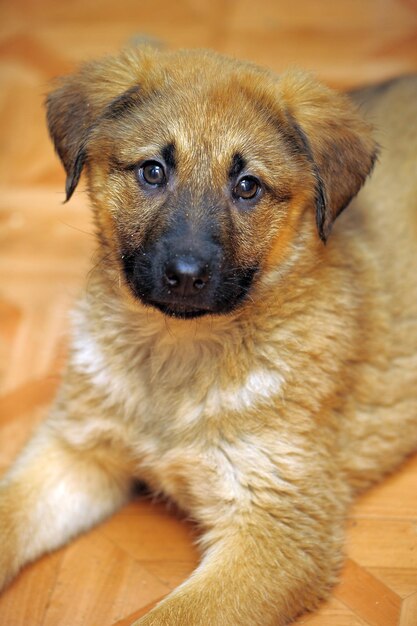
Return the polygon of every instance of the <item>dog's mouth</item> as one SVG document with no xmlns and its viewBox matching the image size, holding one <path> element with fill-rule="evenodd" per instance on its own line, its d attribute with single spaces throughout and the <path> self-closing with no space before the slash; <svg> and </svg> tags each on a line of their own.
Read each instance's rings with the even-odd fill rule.
<svg viewBox="0 0 417 626">
<path fill-rule="evenodd" d="M 229 267 L 225 264 L 216 263 L 211 259 L 198 263 L 188 256 L 173 255 L 175 262 L 153 255 L 132 253 L 123 255 L 122 260 L 126 281 L 132 292 L 144 305 L 155 308 L 166 316 L 185 320 L 199 318 L 208 315 L 220 315 L 232 312 L 244 302 L 259 268 L 255 266 L 245 267 Z"/>
<path fill-rule="evenodd" d="M 176 302 L 164 302 L 151 300 L 147 302 L 147 304 L 157 309 L 167 316 L 184 320 L 198 318 L 214 312 L 212 308 L 192 306 L 186 303 Z"/>
<path fill-rule="evenodd" d="M 212 303 L 205 300 L 191 301 L 187 298 L 171 297 L 167 294 L 158 293 L 160 290 L 152 290 L 150 293 L 135 281 L 128 278 L 127 282 L 134 296 L 147 306 L 157 309 L 165 315 L 170 317 L 184 320 L 198 318 L 207 315 L 221 312 Z"/>
</svg>

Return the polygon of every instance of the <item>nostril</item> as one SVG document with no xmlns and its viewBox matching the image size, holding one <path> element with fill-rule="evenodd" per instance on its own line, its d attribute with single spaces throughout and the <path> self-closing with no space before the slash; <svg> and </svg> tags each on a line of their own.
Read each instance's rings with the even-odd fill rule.
<svg viewBox="0 0 417 626">
<path fill-rule="evenodd" d="M 202 279 L 204 278 L 198 278 L 194 280 L 193 286 L 198 290 L 200 290 L 204 288 L 208 280 L 208 278 Z"/>
<path fill-rule="evenodd" d="M 180 281 L 177 275 L 171 272 L 166 272 L 165 275 L 165 280 L 168 286 L 173 287 L 175 287 L 179 285 Z"/>
</svg>

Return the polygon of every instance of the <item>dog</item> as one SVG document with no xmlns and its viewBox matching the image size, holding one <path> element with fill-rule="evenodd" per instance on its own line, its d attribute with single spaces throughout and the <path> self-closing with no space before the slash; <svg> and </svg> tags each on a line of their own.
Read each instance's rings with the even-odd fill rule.
<svg viewBox="0 0 417 626">
<path fill-rule="evenodd" d="M 142 626 L 273 626 L 286 624 L 304 611 L 314 610 L 334 586 L 341 566 L 345 517 L 354 496 L 390 472 L 417 448 L 417 227 L 416 126 L 417 79 L 402 78 L 348 96 L 337 93 L 297 69 L 278 76 L 257 66 L 204 51 L 167 51 L 141 46 L 87 65 L 57 83 L 46 100 L 49 131 L 66 172 L 66 197 L 71 197 L 84 170 L 87 176 L 97 235 L 97 257 L 86 291 L 72 315 L 72 337 L 66 370 L 52 411 L 0 483 L 0 588 L 6 586 L 24 564 L 60 546 L 117 510 L 129 499 L 135 479 L 172 499 L 200 525 L 202 561 L 192 576 L 135 624 Z"/>
</svg>

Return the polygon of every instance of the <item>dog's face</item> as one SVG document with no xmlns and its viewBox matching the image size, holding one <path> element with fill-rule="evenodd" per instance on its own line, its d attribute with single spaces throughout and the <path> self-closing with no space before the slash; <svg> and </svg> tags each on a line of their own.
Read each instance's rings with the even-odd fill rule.
<svg viewBox="0 0 417 626">
<path fill-rule="evenodd" d="M 84 68 L 78 75 L 69 78 L 48 98 L 48 118 L 50 131 L 67 172 L 67 198 L 73 193 L 84 165 L 88 168 L 90 187 L 101 243 L 121 272 L 135 297 L 169 315 L 184 318 L 231 312 L 244 302 L 267 267 L 282 261 L 293 239 L 316 221 L 316 238 L 327 239 L 332 222 L 362 185 L 373 164 L 375 149 L 368 130 L 348 101 L 301 74 L 290 74 L 279 79 L 252 66 L 202 52 L 166 54 L 149 49 L 138 49 Z"/>
</svg>

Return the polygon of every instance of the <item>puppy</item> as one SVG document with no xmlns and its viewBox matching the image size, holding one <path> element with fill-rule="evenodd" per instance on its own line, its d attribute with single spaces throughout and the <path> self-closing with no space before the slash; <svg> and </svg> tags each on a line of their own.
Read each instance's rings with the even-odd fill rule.
<svg viewBox="0 0 417 626">
<path fill-rule="evenodd" d="M 72 342 L 66 372 L 51 414 L 0 484 L 0 587 L 4 587 L 25 563 L 60 546 L 114 512 L 129 498 L 133 480 L 139 479 L 173 499 L 201 525 L 203 558 L 193 576 L 136 623 L 140 625 L 228 626 L 285 625 L 302 611 L 314 609 L 336 581 L 342 558 L 344 520 L 354 494 L 384 476 L 417 447 L 417 180 L 415 176 L 417 80 L 403 79 L 355 96 L 380 130 L 380 158 L 372 176 L 357 199 L 352 201 L 374 166 L 377 149 L 370 127 L 352 102 L 297 71 L 278 76 L 251 65 L 202 51 L 166 53 L 144 46 L 86 66 L 58 84 L 47 100 L 49 130 L 67 174 L 66 193 L 69 200 L 85 170 L 97 231 L 97 259 L 86 291 L 73 314 Z M 349 208 L 332 228 L 336 218 L 348 204 Z"/>
</svg>

